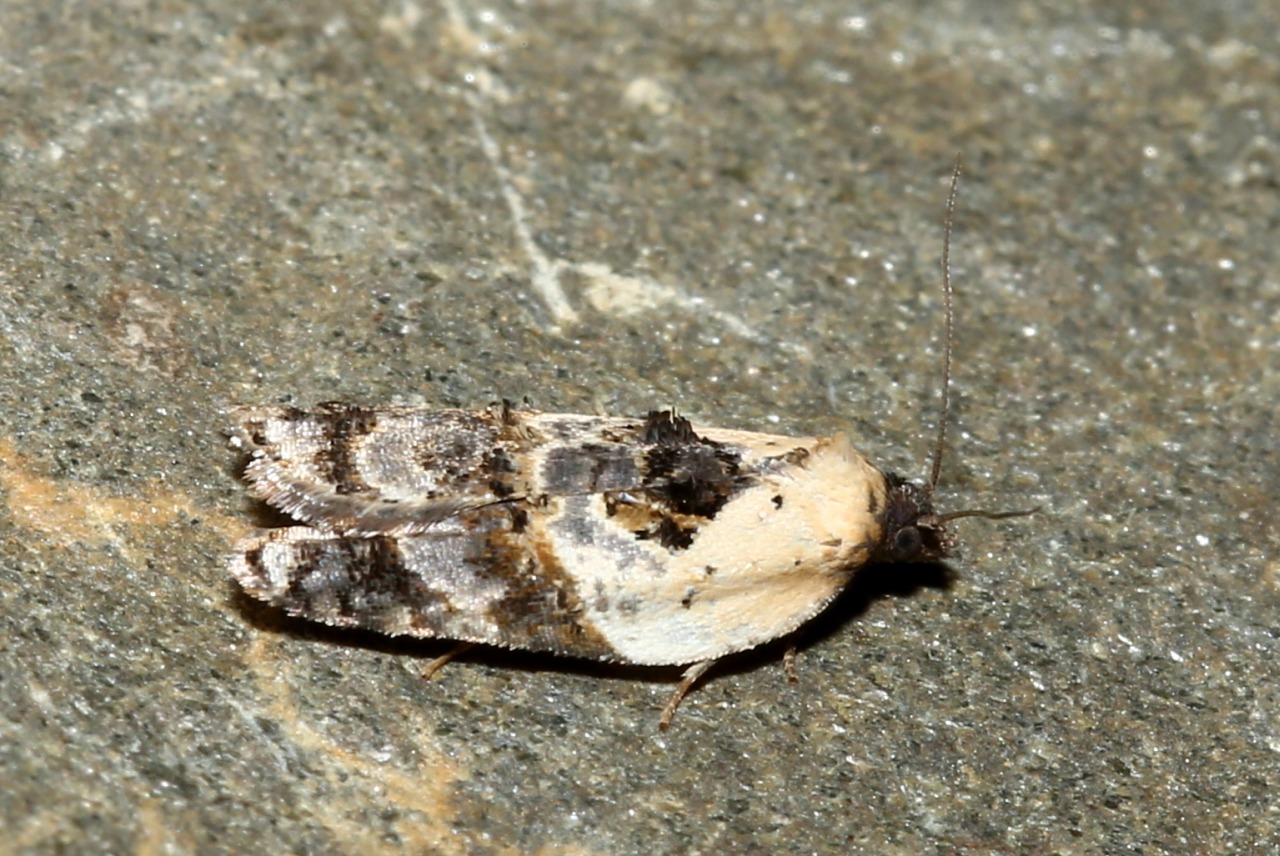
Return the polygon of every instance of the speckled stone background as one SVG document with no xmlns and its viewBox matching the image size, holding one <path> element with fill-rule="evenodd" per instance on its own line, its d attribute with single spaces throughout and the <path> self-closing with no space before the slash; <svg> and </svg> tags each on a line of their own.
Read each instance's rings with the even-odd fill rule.
<svg viewBox="0 0 1280 856">
<path fill-rule="evenodd" d="M 0 851 L 26 853 L 1036 853 L 1265 853 L 1280 847 L 1280 532 L 1278 528 L 1280 371 L 1280 13 L 1274 3 L 698 3 L 354 2 L 287 4 L 210 2 L 4 3 L 0 13 Z M 670 732 L 655 727 L 674 674 L 478 652 L 424 683 L 419 669 L 448 646 L 335 632 L 288 620 L 239 596 L 222 567 L 231 542 L 266 514 L 244 495 L 219 427 L 230 404 L 350 400 L 472 407 L 525 396 L 540 408 L 629 414 L 672 403 L 699 421 L 788 433 L 849 431 L 885 467 L 921 475 L 938 413 L 941 222 L 948 174 L 957 151 L 965 162 L 953 257 L 959 304 L 955 423 L 938 502 L 944 508 L 1045 506 L 1033 519 L 962 523 L 965 548 L 950 569 L 878 569 L 804 636 L 799 685 L 786 682 L 774 647 L 735 659 L 687 699 Z"/>
</svg>

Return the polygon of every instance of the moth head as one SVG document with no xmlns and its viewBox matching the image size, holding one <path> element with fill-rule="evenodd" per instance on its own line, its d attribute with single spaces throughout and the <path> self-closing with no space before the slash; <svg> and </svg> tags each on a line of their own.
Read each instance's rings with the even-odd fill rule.
<svg viewBox="0 0 1280 856">
<path fill-rule="evenodd" d="M 955 539 L 932 509 L 930 491 L 889 472 L 886 476 L 888 484 L 887 502 L 884 510 L 882 536 L 872 561 L 887 562 L 926 562 L 939 560 L 946 557 L 955 545 Z"/>
<path fill-rule="evenodd" d="M 979 517 L 995 519 L 1023 516 L 1035 513 L 1038 509 L 997 512 L 975 509 L 939 514 L 932 508 L 932 485 L 920 486 L 888 472 L 886 479 L 888 484 L 887 499 L 882 519 L 882 536 L 872 556 L 872 562 L 933 562 L 946 558 L 957 545 L 956 536 L 946 527 L 950 521 L 966 517 Z"/>
</svg>

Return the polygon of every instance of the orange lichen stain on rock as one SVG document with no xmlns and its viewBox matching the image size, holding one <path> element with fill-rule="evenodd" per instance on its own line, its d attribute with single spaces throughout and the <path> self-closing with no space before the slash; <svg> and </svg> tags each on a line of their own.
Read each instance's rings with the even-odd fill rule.
<svg viewBox="0 0 1280 856">
<path fill-rule="evenodd" d="M 104 326 L 110 340 L 123 360 L 137 369 L 154 370 L 171 377 L 180 377 L 191 363 L 192 358 L 179 327 L 184 317 L 183 309 L 159 290 L 138 283 L 125 287 L 114 288 L 104 299 L 101 310 Z"/>
<path fill-rule="evenodd" d="M 326 783 L 313 798 L 312 817 L 328 829 L 345 852 L 383 852 L 385 844 L 380 832 L 371 829 L 364 814 L 371 804 L 371 793 L 379 803 L 406 811 L 405 816 L 393 822 L 403 851 L 463 855 L 472 851 L 465 841 L 459 840 L 452 827 L 454 786 L 465 774 L 456 761 L 432 750 L 426 741 L 416 744 L 411 758 L 382 761 L 365 756 L 335 741 L 308 720 L 305 708 L 298 705 L 290 691 L 295 682 L 283 678 L 279 672 L 289 667 L 277 654 L 273 635 L 258 635 L 244 658 L 255 677 L 265 706 L 264 714 L 277 723 L 294 747 L 309 754 L 308 768 L 319 773 Z M 409 730 L 419 734 L 431 733 L 427 722 Z M 405 769 L 406 762 L 414 765 L 410 772 Z"/>
<path fill-rule="evenodd" d="M 1264 568 L 1261 579 L 1263 587 L 1272 590 L 1280 590 L 1280 561 L 1271 561 Z"/>
<path fill-rule="evenodd" d="M 134 856 L 157 856 L 177 852 L 194 852 L 198 849 L 196 840 L 191 833 L 194 822 L 193 812 L 189 810 L 175 811 L 173 807 L 153 797 L 140 797 L 137 802 L 137 829 L 133 852 Z"/>
<path fill-rule="evenodd" d="M 87 485 L 50 478 L 31 460 L 18 452 L 11 440 L 0 436 L 0 492 L 10 515 L 17 525 L 40 534 L 48 541 L 60 546 L 113 544 L 125 551 L 133 540 L 128 533 L 140 527 L 152 528 L 172 523 L 181 517 L 198 518 L 217 529 L 231 533 L 241 530 L 243 526 L 208 509 L 196 509 L 187 498 L 160 484 L 147 483 L 143 496 L 113 496 Z"/>
</svg>

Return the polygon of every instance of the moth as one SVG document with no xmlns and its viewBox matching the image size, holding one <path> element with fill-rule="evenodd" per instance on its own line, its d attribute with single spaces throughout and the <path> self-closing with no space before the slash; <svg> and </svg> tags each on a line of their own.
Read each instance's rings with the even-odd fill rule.
<svg viewBox="0 0 1280 856">
<path fill-rule="evenodd" d="M 969 510 L 938 514 L 933 507 L 948 419 L 953 319 L 949 250 L 960 164 L 956 165 L 948 195 L 942 265 L 946 320 L 941 418 L 928 481 L 918 485 L 875 466 L 845 436 L 791 437 L 698 425 L 666 409 L 635 418 L 546 413 L 503 405 L 475 411 L 326 403 L 309 410 L 283 406 L 234 408 L 230 442 L 249 457 L 243 473 L 251 493 L 299 523 L 254 531 L 234 547 L 229 570 L 247 594 L 308 620 L 389 634 L 456 640 L 463 647 L 480 644 L 620 663 L 687 667 L 659 720 L 666 729 L 683 697 L 719 658 L 792 634 L 826 607 L 868 563 L 940 561 L 956 546 L 948 524 L 961 517 L 1001 518 L 1031 513 Z"/>
</svg>

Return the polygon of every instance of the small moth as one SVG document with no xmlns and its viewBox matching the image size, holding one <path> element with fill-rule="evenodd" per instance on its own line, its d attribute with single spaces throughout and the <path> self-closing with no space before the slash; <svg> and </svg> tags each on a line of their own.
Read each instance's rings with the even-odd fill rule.
<svg viewBox="0 0 1280 856">
<path fill-rule="evenodd" d="M 955 543 L 947 523 L 966 516 L 999 518 L 1031 513 L 970 510 L 939 514 L 932 508 L 948 418 L 953 319 L 949 248 L 959 171 L 957 162 L 947 202 L 942 266 L 946 321 L 941 416 L 929 480 L 920 486 L 874 466 L 845 437 L 789 437 L 696 425 L 668 410 L 627 419 L 516 410 L 508 405 L 477 411 L 323 403 L 311 411 L 288 407 L 235 408 L 231 444 L 249 456 L 244 473 L 250 492 L 302 524 L 254 531 L 236 546 L 228 568 L 248 594 L 293 614 L 330 625 L 404 635 L 482 644 L 630 664 L 688 666 L 659 720 L 664 729 L 689 688 L 719 659 L 792 633 L 825 608 L 865 564 L 883 562 L 928 562 L 946 557 Z"/>
</svg>

